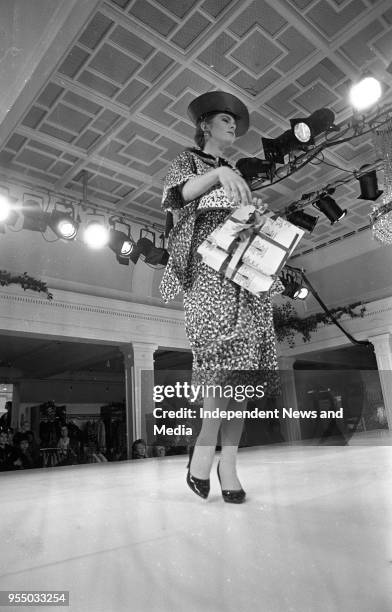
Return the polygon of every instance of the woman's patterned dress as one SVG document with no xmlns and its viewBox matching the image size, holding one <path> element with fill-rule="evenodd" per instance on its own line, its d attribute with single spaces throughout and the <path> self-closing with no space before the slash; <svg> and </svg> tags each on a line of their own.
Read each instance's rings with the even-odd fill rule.
<svg viewBox="0 0 392 612">
<path fill-rule="evenodd" d="M 197 384 L 266 384 L 266 395 L 275 395 L 279 390 L 275 341 L 272 312 L 271 294 L 282 292 L 284 286 L 277 280 L 266 297 L 255 296 L 203 263 L 196 249 L 217 226 L 223 222 L 235 207 L 227 197 L 222 187 L 215 186 L 196 200 L 186 203 L 182 199 L 181 188 L 188 179 L 203 174 L 220 165 L 227 165 L 234 169 L 229 163 L 222 159 L 216 159 L 198 150 L 191 149 L 183 152 L 172 162 L 165 180 L 162 204 L 164 210 L 178 213 L 179 218 L 169 237 L 170 257 L 160 287 L 163 300 L 167 302 L 183 289 L 186 332 L 193 352 L 193 370 L 192 383 Z"/>
</svg>

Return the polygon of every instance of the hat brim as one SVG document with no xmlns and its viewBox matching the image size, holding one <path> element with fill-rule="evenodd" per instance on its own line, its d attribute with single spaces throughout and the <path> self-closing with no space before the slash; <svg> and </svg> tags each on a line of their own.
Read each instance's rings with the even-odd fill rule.
<svg viewBox="0 0 392 612">
<path fill-rule="evenodd" d="M 235 96 L 227 92 L 218 91 L 208 92 L 199 96 L 191 102 L 188 108 L 188 114 L 191 119 L 195 123 L 205 115 L 214 112 L 230 113 L 236 119 L 236 136 L 239 137 L 246 133 L 249 127 L 249 113 L 244 103 Z"/>
</svg>

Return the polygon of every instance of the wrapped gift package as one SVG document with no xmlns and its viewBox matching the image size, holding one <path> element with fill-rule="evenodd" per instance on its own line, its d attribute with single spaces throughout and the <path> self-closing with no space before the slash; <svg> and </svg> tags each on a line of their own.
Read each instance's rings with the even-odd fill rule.
<svg viewBox="0 0 392 612">
<path fill-rule="evenodd" d="M 280 273 L 285 264 L 303 236 L 304 231 L 282 218 L 273 216 L 272 213 L 264 214 L 256 213 L 255 206 L 246 206 L 236 210 L 199 246 L 198 251 L 202 258 L 203 262 L 255 295 L 268 291 Z"/>
</svg>

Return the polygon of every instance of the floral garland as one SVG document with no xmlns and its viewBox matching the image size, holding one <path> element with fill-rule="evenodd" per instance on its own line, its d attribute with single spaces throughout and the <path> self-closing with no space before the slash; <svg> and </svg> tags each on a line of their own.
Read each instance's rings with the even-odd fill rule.
<svg viewBox="0 0 392 612">
<path fill-rule="evenodd" d="M 287 341 L 291 348 L 295 346 L 294 338 L 296 333 L 301 334 L 304 342 L 309 342 L 311 337 L 311 333 L 315 331 L 320 323 L 329 325 L 333 323 L 331 317 L 325 313 L 317 313 L 304 318 L 298 317 L 297 313 L 291 304 L 288 302 L 281 306 L 273 305 L 273 317 L 277 341 L 282 342 Z M 330 310 L 330 312 L 336 319 L 340 319 L 344 314 L 349 314 L 352 318 L 363 317 L 366 309 L 361 302 L 357 302 L 344 307 L 338 307 Z M 353 312 L 358 306 L 362 306 L 359 312 Z"/>
<path fill-rule="evenodd" d="M 28 289 L 33 291 L 42 292 L 46 293 L 47 299 L 52 300 L 53 296 L 49 291 L 47 287 L 46 283 L 38 280 L 30 276 L 25 272 L 22 274 L 17 275 L 13 275 L 5 270 L 0 270 L 0 286 L 7 286 L 11 284 L 19 284 L 25 291 Z"/>
</svg>

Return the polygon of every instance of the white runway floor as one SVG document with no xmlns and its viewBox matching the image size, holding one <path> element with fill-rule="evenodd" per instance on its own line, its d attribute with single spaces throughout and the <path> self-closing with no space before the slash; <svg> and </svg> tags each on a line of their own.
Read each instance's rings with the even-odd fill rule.
<svg viewBox="0 0 392 612">
<path fill-rule="evenodd" d="M 81 612 L 369 612 L 390 612 L 392 608 L 392 448 L 386 437 L 365 444 L 359 439 L 344 447 L 296 446 L 279 445 L 240 450 L 239 473 L 249 501 L 241 505 L 225 504 L 221 497 L 215 471 L 212 476 L 210 497 L 206 502 L 193 494 L 185 485 L 186 456 L 7 473 L 0 474 L 1 492 L 0 590 L 70 590 L 70 608 L 32 608 Z M 27 610 L 15 606 L 4 610 Z"/>
</svg>

